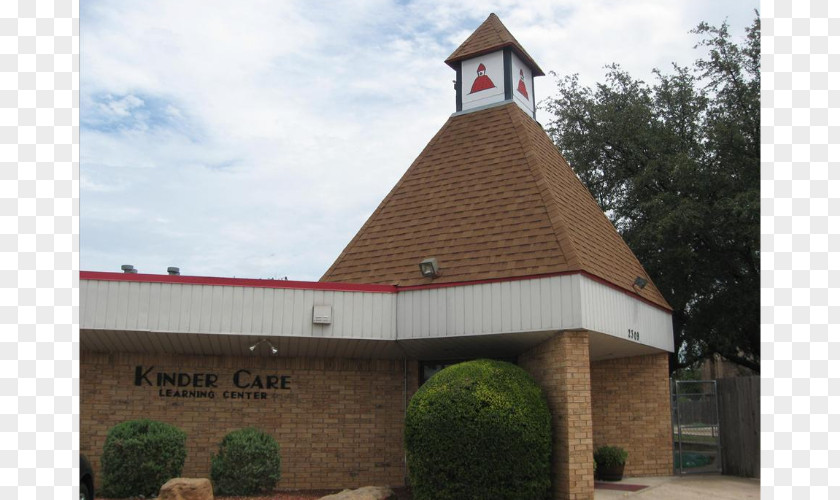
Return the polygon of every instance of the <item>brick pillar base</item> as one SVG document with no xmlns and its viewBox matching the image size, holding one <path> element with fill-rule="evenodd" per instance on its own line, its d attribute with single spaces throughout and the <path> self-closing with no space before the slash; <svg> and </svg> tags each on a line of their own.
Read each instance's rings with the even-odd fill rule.
<svg viewBox="0 0 840 500">
<path fill-rule="evenodd" d="M 589 351 L 589 337 L 587 332 L 562 332 L 520 356 L 518 361 L 520 366 L 531 374 L 545 393 L 552 415 L 553 444 L 552 463 L 552 487 L 555 500 L 594 500 L 591 394 Z"/>
</svg>

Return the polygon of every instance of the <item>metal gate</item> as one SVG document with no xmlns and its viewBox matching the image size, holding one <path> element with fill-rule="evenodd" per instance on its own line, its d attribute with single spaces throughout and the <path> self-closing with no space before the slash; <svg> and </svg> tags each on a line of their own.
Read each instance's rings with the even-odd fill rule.
<svg viewBox="0 0 840 500">
<path fill-rule="evenodd" d="M 674 447 L 674 461 L 675 473 L 683 474 L 717 472 L 721 472 L 721 451 L 717 389 L 717 384 L 715 380 L 701 381 L 671 381 L 671 399 Z"/>
</svg>

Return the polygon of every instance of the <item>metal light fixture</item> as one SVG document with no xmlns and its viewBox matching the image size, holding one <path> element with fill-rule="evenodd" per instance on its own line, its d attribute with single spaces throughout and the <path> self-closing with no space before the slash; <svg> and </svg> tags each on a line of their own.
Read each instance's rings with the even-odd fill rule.
<svg viewBox="0 0 840 500">
<path fill-rule="evenodd" d="M 425 277 L 429 278 L 433 278 L 439 276 L 439 266 L 436 258 L 433 257 L 424 259 L 419 265 L 420 266 L 421 274 Z"/>
<path fill-rule="evenodd" d="M 644 289 L 648 282 L 647 280 L 641 277 L 637 276 L 633 282 L 633 286 L 636 287 L 640 289 Z"/>
<path fill-rule="evenodd" d="M 263 343 L 269 344 L 271 351 L 272 354 L 277 354 L 278 350 L 268 339 L 263 339 L 252 345 L 248 348 L 252 352 L 254 352 L 257 346 Z"/>
</svg>

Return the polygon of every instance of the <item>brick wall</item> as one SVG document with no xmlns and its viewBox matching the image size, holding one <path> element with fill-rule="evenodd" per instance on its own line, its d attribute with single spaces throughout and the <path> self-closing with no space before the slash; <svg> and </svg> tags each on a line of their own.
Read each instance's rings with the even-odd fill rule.
<svg viewBox="0 0 840 500">
<path fill-rule="evenodd" d="M 531 374 L 545 393 L 552 413 L 552 427 L 554 442 L 552 453 L 552 486 L 555 500 L 592 500 L 594 496 L 594 483 L 592 465 L 592 423 L 590 391 L 589 337 L 587 332 L 562 332 L 520 356 L 518 360 L 519 365 Z"/>
<path fill-rule="evenodd" d="M 673 464 L 668 361 L 668 353 L 591 362 L 593 444 L 595 448 L 606 445 L 622 446 L 629 454 L 625 468 L 625 476 L 648 476 L 669 475 L 673 474 Z"/>
<path fill-rule="evenodd" d="M 122 421 L 144 417 L 176 425 L 187 433 L 187 458 L 183 475 L 189 477 L 209 477 L 211 455 L 225 434 L 238 428 L 253 426 L 270 433 L 281 444 L 282 476 L 278 488 L 320 489 L 354 487 L 372 484 L 398 486 L 403 484 L 405 475 L 403 445 L 404 407 L 404 364 L 402 360 L 369 360 L 186 356 L 168 355 L 105 354 L 81 352 L 80 389 L 81 400 L 80 439 L 81 451 L 90 458 L 97 474 L 107 429 Z M 158 390 L 209 390 L 205 387 L 156 387 L 156 372 L 211 373 L 217 375 L 215 397 L 161 397 Z M 268 385 L 271 374 L 274 387 L 238 389 L 231 380 L 239 369 L 247 369 L 251 375 L 241 374 L 240 385 L 260 374 L 262 386 Z M 417 362 L 409 362 L 407 367 L 409 392 L 417 388 Z M 224 398 L 224 391 L 257 393 L 260 399 Z M 155 368 L 140 380 L 141 386 L 135 385 L 136 366 Z M 288 389 L 283 389 L 280 377 L 285 375 Z M 199 378 L 199 384 L 206 384 L 207 376 Z"/>
</svg>

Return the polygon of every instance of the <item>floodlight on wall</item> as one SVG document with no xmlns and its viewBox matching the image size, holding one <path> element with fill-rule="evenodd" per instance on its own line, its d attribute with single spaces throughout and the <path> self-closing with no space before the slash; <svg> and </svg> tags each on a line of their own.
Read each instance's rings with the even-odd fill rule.
<svg viewBox="0 0 840 500">
<path fill-rule="evenodd" d="M 278 350 L 271 342 L 267 339 L 263 339 L 248 348 L 252 352 L 254 352 L 257 346 L 263 343 L 265 343 L 269 345 L 272 354 L 277 354 Z"/>
<path fill-rule="evenodd" d="M 439 276 L 439 266 L 436 258 L 433 257 L 424 259 L 419 265 L 420 266 L 421 274 L 425 277 L 429 278 L 433 278 Z"/>
<path fill-rule="evenodd" d="M 648 282 L 647 280 L 641 277 L 637 276 L 633 282 L 633 286 L 636 287 L 641 290 L 645 288 Z"/>
</svg>

